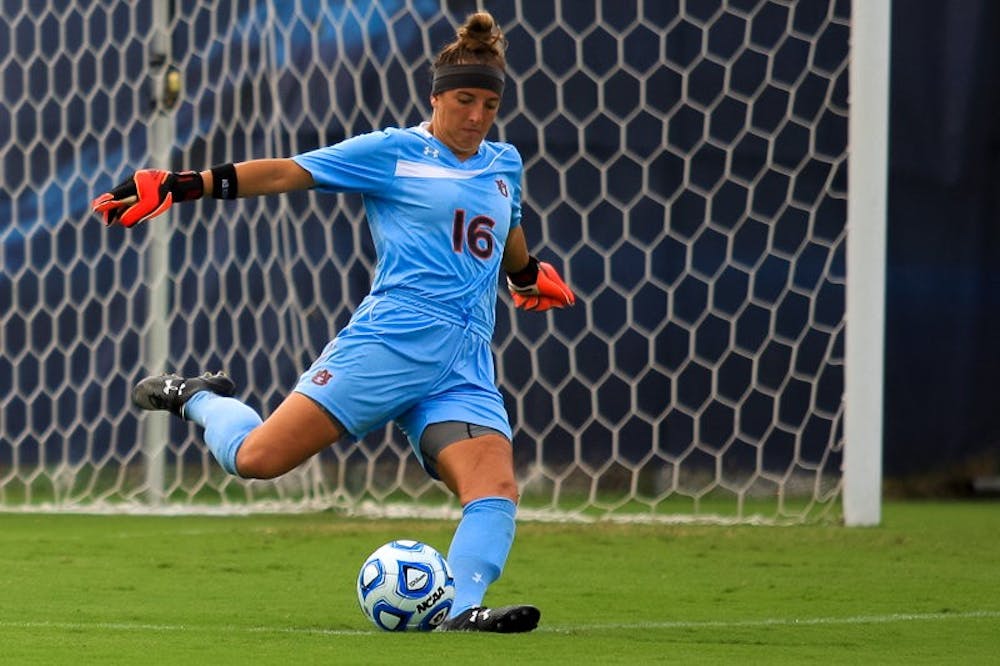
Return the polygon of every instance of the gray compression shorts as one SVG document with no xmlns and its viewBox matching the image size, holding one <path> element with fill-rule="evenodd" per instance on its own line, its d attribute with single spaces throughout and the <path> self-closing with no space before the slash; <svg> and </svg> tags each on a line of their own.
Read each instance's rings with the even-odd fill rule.
<svg viewBox="0 0 1000 666">
<path fill-rule="evenodd" d="M 419 441 L 425 469 L 435 478 L 439 478 L 436 465 L 438 457 L 443 449 L 456 442 L 485 435 L 497 435 L 507 440 L 507 435 L 493 428 L 457 421 L 444 421 L 427 425 Z"/>
</svg>

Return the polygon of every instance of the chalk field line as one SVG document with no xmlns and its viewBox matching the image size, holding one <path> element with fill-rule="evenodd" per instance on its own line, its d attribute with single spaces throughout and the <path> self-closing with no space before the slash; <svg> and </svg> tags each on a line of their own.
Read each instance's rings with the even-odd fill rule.
<svg viewBox="0 0 1000 666">
<path fill-rule="evenodd" d="M 682 621 L 602 623 L 568 626 L 549 625 L 541 624 L 535 633 L 577 634 L 592 631 L 666 630 L 791 627 L 911 623 L 990 619 L 1000 619 L 1000 611 L 978 611 L 921 613 L 905 613 L 844 617 L 776 618 L 723 621 Z M 384 633 L 376 630 L 327 629 L 318 627 L 238 626 L 163 624 L 133 622 L 67 622 L 45 621 L 0 621 L 0 630 L 37 630 L 156 633 L 210 633 L 281 634 L 331 636 L 355 636 L 374 635 Z"/>
</svg>

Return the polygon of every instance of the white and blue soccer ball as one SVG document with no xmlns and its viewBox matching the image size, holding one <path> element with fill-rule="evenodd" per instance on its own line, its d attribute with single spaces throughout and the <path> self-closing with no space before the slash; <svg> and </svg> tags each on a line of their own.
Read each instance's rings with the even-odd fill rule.
<svg viewBox="0 0 1000 666">
<path fill-rule="evenodd" d="M 455 593 L 454 578 L 444 557 L 431 546 L 415 540 L 396 540 L 380 547 L 368 557 L 362 566 L 357 581 L 358 600 L 365 615 L 379 628 L 388 631 L 431 631 L 446 619 L 453 604 Z"/>
</svg>

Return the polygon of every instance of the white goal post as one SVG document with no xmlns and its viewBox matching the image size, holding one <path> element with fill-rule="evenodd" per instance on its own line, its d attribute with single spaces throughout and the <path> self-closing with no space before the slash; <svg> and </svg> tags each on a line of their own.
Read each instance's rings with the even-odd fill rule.
<svg viewBox="0 0 1000 666">
<path fill-rule="evenodd" d="M 845 0 L 632 0 L 382 0 L 51 2 L 0 4 L 0 353 L 0 510 L 230 511 L 335 509 L 356 512 L 455 515 L 455 500 L 419 469 L 403 438 L 392 427 L 331 448 L 275 482 L 245 481 L 222 474 L 190 424 L 140 413 L 130 403 L 131 386 L 146 374 L 168 369 L 187 374 L 226 368 L 244 400 L 267 416 L 369 288 L 374 251 L 357 198 L 309 193 L 233 202 L 205 201 L 175 207 L 163 218 L 130 230 L 103 227 L 89 211 L 89 200 L 143 165 L 178 169 L 303 152 L 371 129 L 415 124 L 428 116 L 430 58 L 472 10 L 490 9 L 509 37 L 509 81 L 493 137 L 516 144 L 525 161 L 524 226 L 532 251 L 559 267 L 579 297 L 576 308 L 541 315 L 519 312 L 501 295 L 495 339 L 498 381 L 511 414 L 523 515 L 539 518 L 876 523 L 880 520 L 881 417 L 888 2 L 849 3 Z"/>
<path fill-rule="evenodd" d="M 886 253 L 890 35 L 891 2 L 855 2 L 853 6 L 851 68 L 851 102 L 848 225 L 848 270 L 846 370 L 845 401 L 848 409 L 845 421 L 845 434 L 843 507 L 845 524 L 856 526 L 877 525 L 881 520 Z"/>
</svg>

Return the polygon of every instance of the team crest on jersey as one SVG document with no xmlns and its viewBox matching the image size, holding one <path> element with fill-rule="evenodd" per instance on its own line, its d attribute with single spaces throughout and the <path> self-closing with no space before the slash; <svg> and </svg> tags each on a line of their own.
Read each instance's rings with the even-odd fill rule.
<svg viewBox="0 0 1000 666">
<path fill-rule="evenodd" d="M 322 386 L 326 385 L 333 377 L 332 373 L 324 369 L 318 371 L 314 374 L 312 378 L 312 382 L 317 385 Z"/>
<path fill-rule="evenodd" d="M 500 193 L 504 198 L 508 197 L 508 189 L 507 185 L 503 179 L 498 178 L 495 182 Z"/>
</svg>

